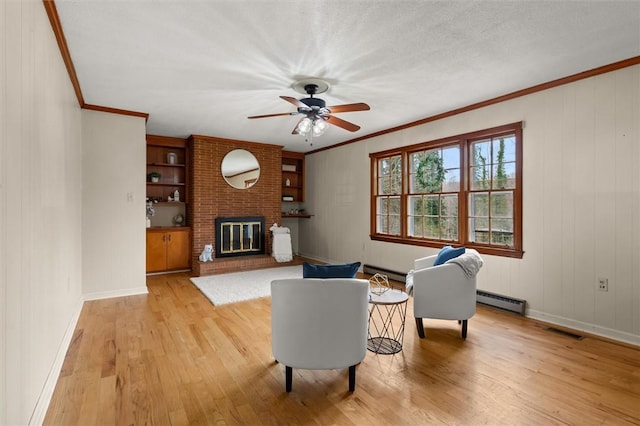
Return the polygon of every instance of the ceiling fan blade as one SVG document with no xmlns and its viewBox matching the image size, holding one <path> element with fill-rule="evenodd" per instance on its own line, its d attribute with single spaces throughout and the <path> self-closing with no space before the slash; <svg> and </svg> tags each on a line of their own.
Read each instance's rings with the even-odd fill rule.
<svg viewBox="0 0 640 426">
<path fill-rule="evenodd" d="M 360 129 L 360 127 L 354 124 L 336 117 L 331 115 L 326 119 L 329 123 L 342 128 L 349 131 L 354 132 Z"/>
<path fill-rule="evenodd" d="M 263 118 L 281 116 L 287 116 L 294 115 L 298 114 L 297 110 L 296 112 L 282 113 L 270 114 L 253 116 L 246 117 L 249 119 Z"/>
<path fill-rule="evenodd" d="M 370 110 L 370 106 L 365 103 L 355 103 L 351 104 L 346 104 L 327 107 L 332 113 L 336 113 L 356 111 L 363 111 Z"/>
<path fill-rule="evenodd" d="M 297 99 L 292 97 L 286 96 L 280 96 L 280 98 L 292 104 L 298 108 L 302 108 L 306 110 L 310 110 L 309 106 L 301 102 Z"/>
</svg>

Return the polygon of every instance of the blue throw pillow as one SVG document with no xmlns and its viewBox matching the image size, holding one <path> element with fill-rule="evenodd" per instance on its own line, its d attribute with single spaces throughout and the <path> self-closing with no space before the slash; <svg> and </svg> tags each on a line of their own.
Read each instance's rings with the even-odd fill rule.
<svg viewBox="0 0 640 426">
<path fill-rule="evenodd" d="M 303 264 L 303 278 L 354 278 L 361 264 L 360 262 L 341 264 L 312 264 L 305 262 Z"/>
<path fill-rule="evenodd" d="M 440 251 L 434 262 L 434 266 L 440 265 L 451 259 L 455 258 L 465 253 L 465 248 L 463 247 L 458 248 L 454 248 L 450 246 L 444 246 Z"/>
</svg>

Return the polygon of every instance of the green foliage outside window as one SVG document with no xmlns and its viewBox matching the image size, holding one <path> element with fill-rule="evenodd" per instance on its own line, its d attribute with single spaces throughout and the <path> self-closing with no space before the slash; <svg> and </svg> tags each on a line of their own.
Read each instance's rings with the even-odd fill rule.
<svg viewBox="0 0 640 426">
<path fill-rule="evenodd" d="M 379 161 L 379 194 L 383 195 L 400 194 L 402 190 L 402 163 L 400 155 L 386 158 Z"/>
<path fill-rule="evenodd" d="M 474 241 L 484 243 L 509 246 L 513 246 L 513 195 L 511 191 L 499 191 L 512 188 L 513 176 L 509 176 L 507 168 L 515 163 L 514 150 L 510 149 L 507 154 L 507 144 L 514 145 L 514 138 L 510 136 L 476 142 L 472 145 L 473 159 L 472 169 L 473 173 L 472 190 L 483 191 L 470 194 L 469 201 L 469 211 L 470 219 L 469 224 L 471 231 L 470 238 Z M 490 174 L 489 170 L 494 170 Z"/>
<path fill-rule="evenodd" d="M 415 174 L 416 184 L 416 192 L 425 192 L 429 193 L 440 192 L 445 178 L 445 171 L 443 165 L 443 161 L 438 151 L 434 150 L 413 155 L 414 161 L 418 161 Z"/>
<path fill-rule="evenodd" d="M 402 191 L 402 163 L 400 155 L 381 159 L 378 163 L 378 194 L 382 196 L 378 200 L 378 207 L 376 217 L 376 228 L 378 232 L 390 235 L 400 235 L 401 223 L 400 212 L 401 212 L 399 195 Z"/>
<path fill-rule="evenodd" d="M 451 221 L 445 219 L 447 212 L 447 206 L 443 201 L 440 194 L 443 190 L 443 185 L 447 171 L 445 169 L 441 149 L 413 153 L 410 157 L 412 163 L 413 175 L 411 192 L 417 195 L 410 197 L 410 208 L 411 222 L 409 226 L 409 232 L 412 236 L 437 239 L 451 239 L 449 235 L 453 234 L 457 236 L 457 223 L 455 227 L 455 233 L 451 229 Z"/>
</svg>

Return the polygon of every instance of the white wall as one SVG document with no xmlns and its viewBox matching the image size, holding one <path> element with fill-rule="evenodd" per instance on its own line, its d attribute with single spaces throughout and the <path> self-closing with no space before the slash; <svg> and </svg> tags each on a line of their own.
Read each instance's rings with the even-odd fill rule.
<svg viewBox="0 0 640 426">
<path fill-rule="evenodd" d="M 92 299 L 142 293 L 146 293 L 145 257 L 146 219 L 146 147 L 145 122 L 144 118 L 87 110 L 83 110 L 83 140 L 82 235 L 83 262 L 82 269 L 83 293 L 86 299 Z"/>
<path fill-rule="evenodd" d="M 141 118 L 91 111 L 81 111 L 41 0 L 0 1 L 0 342 L 0 424 L 38 424 L 43 419 L 84 299 L 146 292 L 145 277 L 145 120 Z"/>
<path fill-rule="evenodd" d="M 70 325 L 75 323 L 81 304 L 81 187 L 82 175 L 81 112 L 41 1 L 1 1 L 0 6 L 0 338 L 0 424 L 27 424 L 34 413 L 55 359 L 63 356 L 66 349 L 61 346 Z"/>
<path fill-rule="evenodd" d="M 485 266 L 479 276 L 478 288 L 527 300 L 530 316 L 640 345 L 640 192 L 640 66 L 634 66 L 419 126 L 307 156 L 306 161 L 307 209 L 316 216 L 300 223 L 300 251 L 304 256 L 332 261 L 356 261 L 404 272 L 412 268 L 413 258 L 437 252 L 432 249 L 369 240 L 370 177 L 369 153 L 524 120 L 523 143 L 523 226 L 524 258 L 518 259 L 485 256 Z M 609 278 L 609 292 L 596 292 L 597 277 Z"/>
</svg>

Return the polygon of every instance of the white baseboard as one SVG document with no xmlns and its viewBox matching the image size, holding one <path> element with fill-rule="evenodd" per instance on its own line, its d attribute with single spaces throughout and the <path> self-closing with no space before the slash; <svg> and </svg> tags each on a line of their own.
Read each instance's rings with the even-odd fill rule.
<svg viewBox="0 0 640 426">
<path fill-rule="evenodd" d="M 82 309 L 84 301 L 81 297 L 77 302 L 73 313 L 66 330 L 55 357 L 54 362 L 48 375 L 35 407 L 29 421 L 29 425 L 42 425 L 45 417 L 67 353 L 75 331 Z"/>
<path fill-rule="evenodd" d="M 606 338 L 635 345 L 640 347 L 640 336 L 630 333 L 579 321 L 542 312 L 528 309 L 526 313 L 526 316 L 531 318 L 576 330 L 581 331 Z"/>
<path fill-rule="evenodd" d="M 301 252 L 296 255 L 304 258 L 317 261 L 322 262 L 323 260 L 315 256 L 310 255 Z"/>
<path fill-rule="evenodd" d="M 144 287 L 138 287 L 134 288 L 117 290 L 102 292 L 97 292 L 84 294 L 83 297 L 85 301 L 96 300 L 119 297 L 137 295 L 144 294 L 148 294 L 148 289 L 145 285 Z"/>
<path fill-rule="evenodd" d="M 318 257 L 314 255 L 309 255 L 301 253 L 301 254 L 297 255 L 320 263 L 333 264 L 338 264 L 347 263 L 343 261 L 338 261 L 331 259 L 324 258 Z"/>
</svg>

